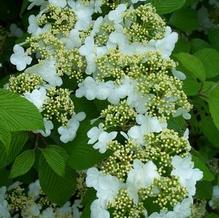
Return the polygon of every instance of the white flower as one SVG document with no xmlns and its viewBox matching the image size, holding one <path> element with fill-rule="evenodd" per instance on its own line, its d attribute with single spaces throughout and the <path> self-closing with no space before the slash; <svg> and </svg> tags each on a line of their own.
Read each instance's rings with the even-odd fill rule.
<svg viewBox="0 0 219 218">
<path fill-rule="evenodd" d="M 129 131 L 128 132 L 128 136 L 133 139 L 137 142 L 143 145 L 144 143 L 144 135 L 148 133 L 154 132 L 158 133 L 160 132 L 167 127 L 167 124 L 165 123 L 161 123 L 156 117 L 152 117 L 145 115 L 138 114 L 136 118 L 136 121 L 138 125 L 131 127 Z"/>
<path fill-rule="evenodd" d="M 0 190 L 0 217 L 5 218 L 9 218 L 11 217 L 9 211 L 8 203 L 5 199 L 6 189 L 7 191 L 6 187 L 1 187 Z"/>
<path fill-rule="evenodd" d="M 28 1 L 32 3 L 28 6 L 27 10 L 28 9 L 29 10 L 33 8 L 35 6 L 42 6 L 48 3 L 44 1 L 46 0 L 30 0 Z"/>
<path fill-rule="evenodd" d="M 34 203 L 36 202 L 31 201 L 30 200 L 24 209 L 23 209 L 21 213 L 22 217 L 29 218 L 31 218 L 36 217 L 40 215 L 41 205 Z"/>
<path fill-rule="evenodd" d="M 189 114 L 189 113 L 186 109 L 179 107 L 181 108 L 178 108 L 173 116 L 174 117 L 183 116 L 183 118 L 187 120 L 191 119 L 191 114 Z"/>
<path fill-rule="evenodd" d="M 80 124 L 80 121 L 84 120 L 86 116 L 87 115 L 83 112 L 81 112 L 76 115 L 73 115 L 71 119 L 68 122 L 66 126 L 62 126 L 58 128 L 58 132 L 60 135 L 60 140 L 64 143 L 66 143 L 73 140 L 76 136 L 76 134 Z"/>
<path fill-rule="evenodd" d="M 16 65 L 17 70 L 20 71 L 24 70 L 25 69 L 27 65 L 31 64 L 32 60 L 33 59 L 29 56 L 28 55 L 20 45 L 15 45 L 13 49 L 14 53 L 12 54 L 10 58 L 10 62 L 15 65 Z"/>
<path fill-rule="evenodd" d="M 131 1 L 134 5 L 135 3 L 147 1 L 148 0 L 131 0 Z"/>
<path fill-rule="evenodd" d="M 39 218 L 55 218 L 55 215 L 52 208 L 48 207 L 50 208 L 46 208 L 42 213 L 43 214 L 40 214 Z"/>
<path fill-rule="evenodd" d="M 186 75 L 182 72 L 175 69 L 173 69 L 172 72 L 173 76 L 180 80 L 185 80 L 186 79 Z"/>
<path fill-rule="evenodd" d="M 213 187 L 212 199 L 209 201 L 209 204 L 212 209 L 219 209 L 219 186 L 217 185 Z"/>
<path fill-rule="evenodd" d="M 38 108 L 40 112 L 42 111 L 42 107 L 43 105 L 46 101 L 48 97 L 46 95 L 47 92 L 45 88 L 43 87 L 39 87 L 39 88 L 32 91 L 33 92 L 28 92 L 24 93 L 24 97 L 31 102 Z"/>
<path fill-rule="evenodd" d="M 74 11 L 76 15 L 77 21 L 75 25 L 75 29 L 80 30 L 86 30 L 90 25 L 92 21 L 93 8 L 89 5 L 85 5 L 79 1 L 75 2 L 76 1 L 68 1 L 68 3 L 70 6 Z"/>
<path fill-rule="evenodd" d="M 81 211 L 79 209 L 83 207 L 81 204 L 82 203 L 81 200 L 75 200 L 73 206 L 72 204 L 73 217 L 76 218 L 80 218 L 81 216 Z"/>
<path fill-rule="evenodd" d="M 105 175 L 101 172 L 98 171 L 97 168 L 93 168 L 95 167 L 88 169 L 87 174 L 86 181 L 86 185 L 89 187 L 93 187 L 97 192 L 97 194 L 96 194 L 102 205 L 105 206 L 111 201 L 115 198 L 118 193 L 118 192 L 123 186 L 123 185 L 119 180 L 117 177 L 109 175 Z"/>
<path fill-rule="evenodd" d="M 51 131 L 54 127 L 53 123 L 51 122 L 53 121 L 48 120 L 45 118 L 43 119 L 44 123 L 44 126 L 45 130 L 38 130 L 33 132 L 36 133 L 40 133 L 42 136 L 47 137 L 51 135 Z"/>
<path fill-rule="evenodd" d="M 57 208 L 56 211 L 56 217 L 60 217 L 60 218 L 64 217 L 62 218 L 68 217 L 72 217 L 72 210 L 70 202 L 66 202 L 61 208 Z"/>
<path fill-rule="evenodd" d="M 74 30 L 71 30 L 68 36 L 68 37 L 63 38 L 61 39 L 65 44 L 65 46 L 67 49 L 78 48 L 81 46 L 81 42 L 80 35 L 79 31 L 76 29 L 72 29 Z"/>
<path fill-rule="evenodd" d="M 193 196 L 195 194 L 196 188 L 195 186 L 197 181 L 201 180 L 203 176 L 203 172 L 198 169 L 194 169 L 194 164 L 192 161 L 191 156 L 187 156 L 184 158 L 181 157 L 176 155 L 176 156 L 173 157 L 172 161 L 173 171 L 172 169 L 171 175 L 173 175 L 179 177 L 180 184 L 186 188 L 189 196 Z"/>
<path fill-rule="evenodd" d="M 117 23 L 121 23 L 122 21 L 122 15 L 125 11 L 127 8 L 126 4 L 121 4 L 119 5 L 118 5 L 116 9 L 109 12 L 108 17 L 109 20 L 112 21 L 117 24 Z"/>
<path fill-rule="evenodd" d="M 27 32 L 35 36 L 45 32 L 49 30 L 51 27 L 51 25 L 50 24 L 46 24 L 43 28 L 40 28 L 38 25 L 38 17 L 40 16 L 30 15 L 28 19 L 29 24 Z"/>
<path fill-rule="evenodd" d="M 39 180 L 34 181 L 36 182 L 30 184 L 28 188 L 29 188 L 28 192 L 28 196 L 29 196 L 35 200 L 38 199 L 39 196 L 41 192 L 41 188 L 40 185 Z"/>
<path fill-rule="evenodd" d="M 127 180 L 126 182 L 129 195 L 133 198 L 134 202 L 137 203 L 138 201 L 138 190 L 141 188 L 145 188 L 151 185 L 153 182 L 155 178 L 159 178 L 159 174 L 158 174 L 156 165 L 151 161 L 150 161 L 145 164 L 141 162 L 142 161 L 136 159 L 133 164 L 133 168 L 128 174 Z"/>
<path fill-rule="evenodd" d="M 109 133 L 103 130 L 100 124 L 99 127 L 94 127 L 89 130 L 87 134 L 87 135 L 89 138 L 88 144 L 95 144 L 92 146 L 96 149 L 100 149 L 99 150 L 100 153 L 104 153 L 106 152 L 108 143 L 112 141 L 112 140 L 116 138 L 117 134 L 117 132 L 115 131 Z"/>
<path fill-rule="evenodd" d="M 178 34 L 176 32 L 172 32 L 171 28 L 170 27 L 166 27 L 166 32 L 164 38 L 160 40 L 155 41 L 155 49 L 161 53 L 164 58 L 166 58 L 170 56 L 175 47 L 175 45 L 178 39 Z"/>
<path fill-rule="evenodd" d="M 59 7 L 64 8 L 67 4 L 66 0 L 48 0 L 50 4 L 53 4 Z"/>
<path fill-rule="evenodd" d="M 79 87 L 76 91 L 76 97 L 80 98 L 84 96 L 89 100 L 93 100 L 95 99 L 98 92 L 98 89 L 96 81 L 91 77 L 87 77 L 83 82 L 78 85 Z"/>
<path fill-rule="evenodd" d="M 33 73 L 41 76 L 44 80 L 45 81 L 49 83 L 50 85 L 55 86 L 60 86 L 62 85 L 62 81 L 61 77 L 58 76 L 56 70 L 56 61 L 53 59 L 47 59 L 49 60 L 44 60 L 37 64 L 31 67 L 27 68 L 25 72 L 28 73 Z"/>
<path fill-rule="evenodd" d="M 88 74 L 88 75 L 93 73 L 94 71 L 95 73 L 96 67 L 96 47 L 94 43 L 94 38 L 90 36 L 86 38 L 85 41 L 84 45 L 81 48 L 80 46 L 79 53 L 83 56 L 85 56 L 87 63 L 86 73 Z"/>
<path fill-rule="evenodd" d="M 101 201 L 97 199 L 98 200 L 93 201 L 90 208 L 91 210 L 91 218 L 110 218 L 110 214 L 106 208 L 102 206 L 104 205 L 101 204 Z"/>
<path fill-rule="evenodd" d="M 159 213 L 155 212 L 150 215 L 149 218 L 187 218 L 191 216 L 191 212 L 192 202 L 193 204 L 192 198 L 186 198 L 181 202 L 176 205 L 173 210 L 174 211 L 162 211 Z"/>
<path fill-rule="evenodd" d="M 13 23 L 10 25 L 10 31 L 11 35 L 16 37 L 20 37 L 24 34 L 23 33 L 22 29 L 17 26 L 17 24 Z"/>
</svg>

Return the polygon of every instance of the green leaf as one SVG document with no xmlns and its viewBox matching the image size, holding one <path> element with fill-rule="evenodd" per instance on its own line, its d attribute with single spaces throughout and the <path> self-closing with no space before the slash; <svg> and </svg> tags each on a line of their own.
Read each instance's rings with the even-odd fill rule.
<svg viewBox="0 0 219 218">
<path fill-rule="evenodd" d="M 89 120 L 84 121 L 86 122 L 82 122 L 77 133 L 77 136 L 73 142 L 66 144 L 66 146 L 71 148 L 71 152 L 70 157 L 68 163 L 71 168 L 78 170 L 83 170 L 88 168 L 91 167 L 99 162 L 104 158 L 105 158 L 105 155 L 101 154 L 96 150 L 93 149 L 92 145 L 88 144 L 88 139 L 87 134 L 88 130 L 92 127 Z"/>
<path fill-rule="evenodd" d="M 17 132 L 12 134 L 12 138 L 10 146 L 8 153 L 7 159 L 7 163 L 9 164 L 14 161 L 15 157 L 21 152 L 28 139 L 28 135 L 27 132 Z"/>
<path fill-rule="evenodd" d="M 213 144 L 215 147 L 219 147 L 219 130 L 218 130 L 210 117 L 205 117 L 207 116 L 203 117 L 202 118 L 199 123 L 200 123 L 200 128 L 205 136 L 208 138 L 209 142 Z"/>
<path fill-rule="evenodd" d="M 219 215 L 218 215 L 214 213 L 211 213 L 207 215 L 206 218 L 219 218 Z"/>
<path fill-rule="evenodd" d="M 209 110 L 213 120 L 218 130 L 219 128 L 219 86 L 218 86 L 214 88 L 210 93 L 208 97 Z"/>
<path fill-rule="evenodd" d="M 201 88 L 201 82 L 200 84 L 197 80 L 197 78 L 195 78 L 192 74 L 185 71 L 184 70 L 184 74 L 186 75 L 186 80 L 183 81 L 183 90 L 185 91 L 186 95 L 190 96 L 194 96 L 198 94 L 198 93 Z"/>
<path fill-rule="evenodd" d="M 199 25 L 198 20 L 198 18 L 197 11 L 189 8 L 184 8 L 172 14 L 169 20 L 169 24 L 170 24 L 175 27 L 182 31 L 187 32 L 191 32 L 197 29 Z"/>
<path fill-rule="evenodd" d="M 11 134 L 8 130 L 3 127 L 1 123 L 0 124 L 0 140 L 5 147 L 6 152 L 8 152 L 11 141 Z"/>
<path fill-rule="evenodd" d="M 0 112 L 0 123 L 4 124 L 5 128 L 11 131 L 23 131 L 32 130 L 43 129 L 44 127 L 42 117 L 38 110 L 34 105 L 24 98 L 18 95 L 8 91 L 1 89 L 0 90 L 0 105 L 1 103 Z"/>
<path fill-rule="evenodd" d="M 33 150 L 26 150 L 18 156 L 16 158 L 11 170 L 10 177 L 13 178 L 26 174 L 32 167 L 35 161 L 35 151 Z"/>
<path fill-rule="evenodd" d="M 47 195 L 49 200 L 57 204 L 62 205 L 68 201 L 73 194 L 75 190 L 76 184 L 76 175 L 75 171 L 71 170 L 70 168 L 66 168 L 65 176 L 63 177 L 60 176 L 55 173 L 51 168 L 46 161 L 43 156 L 41 156 L 39 164 L 39 176 L 40 184 L 44 193 Z"/>
<path fill-rule="evenodd" d="M 196 186 L 196 196 L 198 199 L 205 200 L 210 200 L 212 197 L 213 186 L 211 182 L 203 181 L 199 181 Z"/>
<path fill-rule="evenodd" d="M 64 176 L 65 174 L 66 164 L 67 158 L 68 160 L 68 155 L 64 149 L 58 146 L 52 145 L 49 146 L 41 150 L 43 155 L 45 159 L 49 165 L 54 171 L 55 172 L 60 176 Z"/>
<path fill-rule="evenodd" d="M 178 132 L 181 135 L 183 135 L 185 131 L 187 126 L 186 123 L 185 119 L 182 117 L 175 117 L 171 118 L 168 122 L 168 128 Z"/>
<path fill-rule="evenodd" d="M 17 132 L 12 134 L 11 142 L 7 153 L 5 147 L 0 141 L 0 168 L 2 168 L 8 165 L 12 162 L 13 162 L 17 155 L 22 151 L 23 147 L 25 144 L 28 138 L 28 136 L 26 132 Z"/>
<path fill-rule="evenodd" d="M 156 8 L 158 14 L 167 14 L 177 10 L 181 8 L 185 4 L 185 0 L 151 0 L 152 5 Z"/>
<path fill-rule="evenodd" d="M 218 50 L 219 50 L 219 39 L 218 41 L 219 37 L 219 27 L 215 27 L 211 29 L 208 31 L 208 38 L 212 46 Z"/>
<path fill-rule="evenodd" d="M 192 159 L 196 168 L 200 169 L 203 173 L 203 178 L 202 180 L 211 182 L 212 181 L 213 181 L 215 177 L 214 174 L 213 174 L 205 163 L 204 160 L 203 161 L 200 157 L 196 156 L 194 156 L 193 154 Z"/>
<path fill-rule="evenodd" d="M 204 65 L 206 73 L 206 77 L 209 78 L 213 78 L 219 75 L 219 53 L 216 49 L 210 48 L 205 48 L 196 52 L 195 55 L 196 56 L 201 60 Z"/>
<path fill-rule="evenodd" d="M 179 37 L 179 38 L 176 44 L 174 49 L 174 53 L 185 52 L 190 52 L 191 46 L 191 44 L 186 37 L 180 36 Z"/>
<path fill-rule="evenodd" d="M 208 48 L 211 47 L 207 42 L 202 39 L 198 38 L 195 38 L 191 40 L 191 48 L 192 52 L 195 52 L 199 50 L 204 48 Z"/>
<path fill-rule="evenodd" d="M 203 63 L 195 56 L 188 53 L 179 53 L 173 56 L 179 61 L 179 62 L 185 70 L 189 73 L 190 73 L 200 80 L 203 81 L 204 81 L 206 77 L 205 73 L 205 69 Z"/>
</svg>

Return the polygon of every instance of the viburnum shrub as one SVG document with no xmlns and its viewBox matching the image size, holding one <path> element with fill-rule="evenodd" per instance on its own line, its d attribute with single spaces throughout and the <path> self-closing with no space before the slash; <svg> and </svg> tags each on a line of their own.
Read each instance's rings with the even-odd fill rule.
<svg viewBox="0 0 219 218">
<path fill-rule="evenodd" d="M 4 144 L 5 160 L 0 165 L 9 166 L 14 161 L 10 169 L 10 178 L 14 181 L 0 189 L 0 217 L 5 218 L 11 217 L 68 218 L 86 217 L 97 218 L 183 218 L 194 217 L 195 209 L 205 207 L 203 201 L 193 204 L 197 185 L 205 175 L 196 165 L 197 160 L 192 157 L 192 148 L 189 141 L 189 128 L 178 129 L 178 121 L 190 120 L 193 107 L 184 89 L 184 81 L 188 76 L 178 67 L 186 58 L 183 53 L 171 57 L 179 36 L 157 12 L 153 1 L 139 0 L 110 1 L 104 0 L 30 0 L 29 10 L 36 7 L 37 11 L 29 16 L 28 34 L 22 41 L 14 46 L 10 61 L 16 68 L 18 72 L 10 76 L 0 93 L 0 103 L 2 98 L 3 106 L 0 111 L 4 115 L 0 122 L 6 120 L 5 126 L 0 123 L 0 130 L 3 129 L 5 134 L 0 134 L 0 141 Z M 14 110 L 7 105 L 9 101 L 23 103 L 23 110 L 30 108 L 32 116 L 27 112 L 21 113 L 22 108 Z M 218 186 L 214 186 L 213 197 L 209 204 L 216 209 L 218 205 Z M 203 77 L 197 69 L 198 80 L 202 81 Z M 31 178 L 22 182 L 29 172 Z M 16 132 L 19 136 L 13 136 L 11 132 Z M 187 64 L 183 67 L 187 72 Z"/>
</svg>

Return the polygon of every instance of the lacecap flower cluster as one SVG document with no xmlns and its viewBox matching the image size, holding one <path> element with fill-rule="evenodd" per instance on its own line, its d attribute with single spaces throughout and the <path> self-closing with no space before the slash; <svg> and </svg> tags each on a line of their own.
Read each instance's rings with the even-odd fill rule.
<svg viewBox="0 0 219 218">
<path fill-rule="evenodd" d="M 105 101 L 107 107 L 103 108 L 98 118 L 93 122 L 93 126 L 84 137 L 88 137 L 88 146 L 92 146 L 101 153 L 108 153 L 107 158 L 97 165 L 87 170 L 86 186 L 96 189 L 96 198 L 91 205 L 91 218 L 139 218 L 143 217 L 156 218 L 186 218 L 191 215 L 191 211 L 196 182 L 202 179 L 202 173 L 199 169 L 195 169 L 190 153 L 191 147 L 188 140 L 188 130 L 181 134 L 168 127 L 169 120 L 181 116 L 185 119 L 191 119 L 189 113 L 192 108 L 183 89 L 183 80 L 187 77 L 181 72 L 176 70 L 177 64 L 170 56 L 179 37 L 156 12 L 155 8 L 145 0 L 132 0 L 116 1 L 100 0 L 94 1 L 76 0 L 30 0 L 29 10 L 35 6 L 40 6 L 40 13 L 29 17 L 28 37 L 24 43 L 15 45 L 11 61 L 21 73 L 17 76 L 12 76 L 6 88 L 23 96 L 34 104 L 43 115 L 45 124 L 45 131 L 39 130 L 42 135 L 49 136 L 54 128 L 58 128 L 61 142 L 67 143 L 75 138 L 80 123 L 86 116 L 84 112 L 77 113 L 71 96 L 91 100 Z M 66 81 L 71 84 L 71 89 L 65 88 Z"/>
<path fill-rule="evenodd" d="M 78 218 L 81 216 L 80 207 L 81 209 L 81 204 L 80 200 L 76 200 L 72 205 L 70 202 L 67 202 L 61 207 L 49 201 L 47 197 L 43 192 L 41 188 L 38 180 L 29 185 L 27 189 L 21 182 L 16 182 L 7 188 L 2 186 L 0 189 L 0 217 L 5 218 L 18 217 L 33 218 L 31 217 L 44 218 Z"/>
</svg>

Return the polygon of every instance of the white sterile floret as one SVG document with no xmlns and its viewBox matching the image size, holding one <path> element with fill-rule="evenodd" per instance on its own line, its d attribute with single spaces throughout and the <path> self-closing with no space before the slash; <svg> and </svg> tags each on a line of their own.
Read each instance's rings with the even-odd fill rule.
<svg viewBox="0 0 219 218">
<path fill-rule="evenodd" d="M 34 181 L 36 182 L 31 183 L 28 187 L 29 191 L 28 189 L 28 196 L 29 196 L 35 200 L 38 199 L 39 195 L 40 195 L 42 190 L 41 191 L 41 187 L 39 181 L 39 180 Z"/>
<path fill-rule="evenodd" d="M 194 170 L 194 161 L 193 163 L 190 155 L 183 158 L 177 155 L 173 157 L 172 162 L 173 169 L 171 173 L 171 175 L 173 175 L 179 177 L 180 184 L 186 188 L 188 192 L 188 196 L 190 197 L 194 195 L 195 195 L 196 189 L 196 182 L 202 179 L 203 175 L 203 172 L 196 168 Z"/>
<path fill-rule="evenodd" d="M 78 85 L 79 87 L 76 91 L 76 97 L 80 98 L 84 96 L 85 97 L 89 100 L 93 100 L 95 99 L 98 92 L 98 89 L 96 81 L 91 77 L 87 77 L 83 82 Z"/>
<path fill-rule="evenodd" d="M 117 24 L 122 22 L 122 20 L 123 16 L 122 16 L 124 12 L 125 12 L 127 8 L 126 4 L 122 4 L 118 5 L 116 9 L 109 12 L 108 17 L 109 20 L 112 21 Z"/>
<path fill-rule="evenodd" d="M 12 54 L 10 58 L 10 62 L 15 65 L 16 65 L 16 69 L 19 71 L 21 71 L 25 69 L 27 65 L 31 64 L 32 60 L 33 59 L 29 56 L 28 56 L 27 52 L 24 51 L 23 46 L 22 48 L 19 44 L 15 45 L 13 49 L 14 53 Z"/>
<path fill-rule="evenodd" d="M 30 0 L 28 1 L 32 3 L 28 6 L 27 10 L 28 9 L 29 10 L 33 8 L 35 6 L 41 6 L 41 7 L 46 5 L 48 3 L 44 0 Z"/>
<path fill-rule="evenodd" d="M 104 153 L 106 152 L 108 143 L 112 141 L 112 140 L 116 138 L 117 134 L 117 132 L 115 131 L 109 133 L 105 131 L 102 129 L 102 125 L 100 123 L 99 127 L 94 127 L 89 130 L 87 134 L 87 135 L 89 138 L 88 144 L 95 144 L 92 146 L 96 149 L 100 149 L 99 150 L 100 153 Z"/>
<path fill-rule="evenodd" d="M 23 33 L 22 29 L 17 26 L 17 24 L 13 23 L 10 25 L 10 31 L 11 35 L 19 38 L 20 37 L 24 34 Z"/>
<path fill-rule="evenodd" d="M 38 19 L 39 15 L 38 16 L 32 15 L 30 15 L 28 19 L 29 24 L 27 32 L 33 35 L 34 36 L 35 36 L 48 31 L 51 27 L 51 24 L 46 24 L 43 28 L 39 27 L 38 23 Z"/>
<path fill-rule="evenodd" d="M 80 218 L 81 217 L 81 213 L 82 213 L 79 209 L 84 207 L 82 206 L 81 202 L 82 204 L 81 200 L 75 200 L 73 206 L 72 204 L 73 217 L 76 218 Z"/>
<path fill-rule="evenodd" d="M 53 59 L 47 59 L 49 60 L 44 60 L 37 64 L 31 67 L 27 68 L 25 72 L 30 74 L 33 73 L 39 75 L 43 78 L 43 80 L 49 83 L 50 85 L 55 86 L 61 86 L 62 84 L 62 79 L 57 74 L 56 65 L 56 61 Z"/>
<path fill-rule="evenodd" d="M 96 45 L 94 43 L 94 38 L 90 36 L 86 38 L 85 41 L 84 45 L 81 48 L 80 46 L 79 53 L 83 56 L 85 56 L 87 63 L 86 73 L 88 74 L 88 75 L 93 73 L 94 71 L 95 73 L 96 67 Z"/>
<path fill-rule="evenodd" d="M 40 215 L 39 218 L 54 218 L 55 216 L 55 215 L 52 208 L 48 207 L 50 208 L 46 208 Z"/>
<path fill-rule="evenodd" d="M 182 72 L 175 69 L 173 69 L 172 72 L 173 76 L 180 80 L 185 80 L 186 79 L 186 75 Z"/>
<path fill-rule="evenodd" d="M 73 9 L 77 19 L 77 21 L 75 25 L 75 29 L 80 30 L 86 30 L 90 25 L 92 21 L 93 8 L 89 5 L 85 5 L 79 1 L 75 2 L 76 1 L 68 1 L 69 6 Z"/>
<path fill-rule="evenodd" d="M 42 111 L 42 107 L 43 105 L 46 101 L 48 97 L 46 96 L 47 92 L 45 88 L 43 87 L 39 87 L 39 88 L 32 91 L 33 92 L 28 92 L 24 93 L 24 97 L 31 102 L 38 108 L 40 112 Z"/>
<path fill-rule="evenodd" d="M 98 170 L 98 169 L 94 167 L 87 170 L 87 172 L 86 183 L 87 187 L 93 187 L 97 192 L 96 196 L 97 196 L 103 206 L 104 207 L 115 198 L 118 193 L 118 192 L 123 186 L 123 185 L 116 176 L 106 175 L 99 171 Z"/>
<path fill-rule="evenodd" d="M 191 119 L 191 114 L 185 109 L 180 107 L 180 108 L 177 109 L 173 116 L 174 117 L 183 116 L 183 118 L 187 120 Z"/>
<path fill-rule="evenodd" d="M 33 201 L 29 201 L 24 209 L 22 210 L 21 215 L 23 217 L 30 218 L 34 217 L 38 217 L 40 215 L 40 211 L 42 207 L 40 204 L 37 204 Z"/>
<path fill-rule="evenodd" d="M 130 1 L 134 4 L 140 2 L 144 2 L 148 0 L 132 0 Z"/>
<path fill-rule="evenodd" d="M 68 217 L 72 217 L 72 209 L 71 204 L 69 201 L 65 203 L 61 208 L 57 208 L 56 211 L 56 217 L 58 217 L 62 218 L 63 216 L 63 218 Z"/>
<path fill-rule="evenodd" d="M 58 128 L 58 132 L 60 135 L 60 140 L 64 143 L 66 143 L 73 140 L 76 136 L 77 131 L 79 127 L 81 121 L 83 121 L 85 119 L 86 115 L 84 112 L 81 112 L 77 114 L 72 116 L 72 117 L 68 122 L 66 126 L 62 126 Z"/>
<path fill-rule="evenodd" d="M 79 31 L 76 29 L 72 29 L 74 30 L 71 30 L 68 36 L 69 37 L 62 38 L 61 41 L 64 42 L 65 46 L 67 49 L 78 48 L 81 46 L 81 42 L 80 35 Z"/>
<path fill-rule="evenodd" d="M 0 190 L 0 217 L 5 218 L 9 218 L 11 217 L 9 211 L 8 203 L 5 199 L 6 191 L 7 190 L 6 187 L 1 187 Z"/>
<path fill-rule="evenodd" d="M 98 200 L 94 200 L 91 205 L 90 210 L 91 208 L 91 218 L 110 218 L 110 214 L 107 209 L 103 206 L 101 201 L 97 199 Z"/>
<path fill-rule="evenodd" d="M 151 161 L 150 161 L 145 164 L 141 162 L 142 161 L 136 159 L 133 164 L 133 168 L 128 174 L 127 181 L 126 181 L 128 192 L 130 196 L 134 201 L 136 204 L 138 201 L 138 190 L 141 188 L 145 188 L 151 185 L 153 182 L 155 178 L 159 178 L 159 174 L 158 174 L 156 165 Z"/>
<path fill-rule="evenodd" d="M 63 8 L 67 5 L 67 1 L 65 0 L 48 0 L 50 4 L 53 4 L 59 7 Z"/>
<path fill-rule="evenodd" d="M 187 218 L 191 216 L 191 209 L 193 201 L 192 198 L 186 198 L 181 202 L 176 205 L 173 209 L 172 211 L 168 211 L 164 210 L 159 213 L 157 212 L 152 213 L 148 218 Z"/>
<path fill-rule="evenodd" d="M 48 120 L 45 118 L 43 119 L 44 123 L 44 128 L 46 129 L 42 130 L 38 130 L 33 132 L 36 133 L 40 133 L 42 136 L 47 137 L 51 135 L 51 131 L 53 130 L 54 126 L 52 122 L 53 121 Z"/>
<path fill-rule="evenodd" d="M 115 93 L 113 93 L 114 86 L 112 81 L 107 81 L 106 83 L 104 82 L 99 82 L 101 83 L 97 84 L 98 86 L 98 90 L 96 98 L 100 100 L 105 100 L 113 94 L 115 95 Z"/>
<path fill-rule="evenodd" d="M 219 209 L 219 186 L 217 185 L 213 187 L 212 199 L 209 201 L 209 204 L 212 209 Z"/>
<path fill-rule="evenodd" d="M 166 58 L 170 56 L 175 47 L 175 45 L 178 39 L 178 34 L 176 32 L 172 32 L 171 28 L 170 27 L 166 27 L 166 30 L 164 38 L 160 40 L 155 41 L 155 49 L 161 53 L 164 58 Z"/>
<path fill-rule="evenodd" d="M 136 118 L 136 121 L 138 125 L 131 127 L 129 131 L 128 132 L 128 136 L 133 139 L 137 142 L 142 145 L 144 144 L 144 136 L 145 134 L 154 132 L 158 133 L 160 132 L 167 127 L 167 124 L 165 123 L 161 123 L 156 117 L 152 117 L 145 115 L 138 114 Z"/>
</svg>

